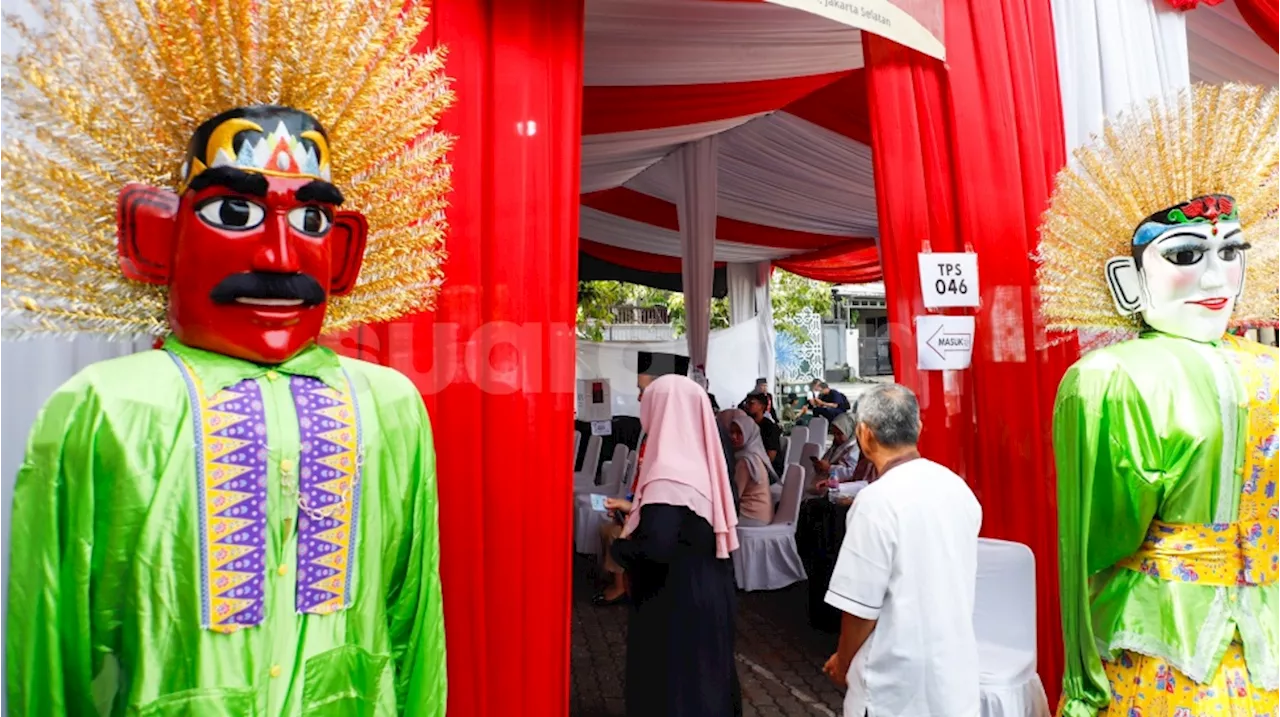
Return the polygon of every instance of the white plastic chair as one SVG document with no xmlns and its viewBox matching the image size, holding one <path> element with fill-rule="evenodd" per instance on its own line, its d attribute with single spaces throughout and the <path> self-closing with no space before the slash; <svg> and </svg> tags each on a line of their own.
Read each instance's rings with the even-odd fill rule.
<svg viewBox="0 0 1280 717">
<path fill-rule="evenodd" d="M 624 444 L 619 443 L 615 447 L 612 459 L 604 464 L 608 467 L 601 471 L 601 481 L 596 492 L 611 496 L 617 494 L 624 481 L 624 477 L 627 470 L 627 464 L 630 451 Z"/>
<path fill-rule="evenodd" d="M 829 423 L 828 419 L 821 417 L 815 417 L 810 420 L 808 426 L 809 432 L 807 441 L 818 444 L 821 451 L 826 449 L 829 427 Z"/>
<path fill-rule="evenodd" d="M 590 491 L 596 484 L 596 477 L 602 445 L 602 437 L 593 435 L 589 438 L 585 455 L 582 464 L 582 469 L 575 472 L 574 481 L 575 491 L 585 489 Z"/>
<path fill-rule="evenodd" d="M 601 485 L 575 490 L 574 507 L 574 543 L 576 552 L 591 555 L 598 555 L 600 551 L 599 527 L 604 514 L 592 509 L 591 496 L 597 494 L 613 497 L 618 496 L 625 488 L 625 478 L 630 460 L 631 451 L 623 443 L 615 446 L 612 459 L 604 463 Z"/>
<path fill-rule="evenodd" d="M 784 465 L 790 465 L 794 463 L 799 463 L 801 450 L 808 441 L 809 432 L 807 428 L 802 426 L 797 426 L 792 429 L 785 455 Z"/>
<path fill-rule="evenodd" d="M 619 494 L 625 493 L 634 482 L 638 465 L 638 451 L 630 451 L 628 454 L 621 489 Z"/>
<path fill-rule="evenodd" d="M 1036 604 L 1035 556 L 1028 546 L 1018 543 L 989 539 L 979 539 L 978 546 L 974 609 L 974 628 L 977 641 L 980 675 L 981 717 L 1048 717 L 1050 712 L 1045 691 L 1037 673 Z"/>
<path fill-rule="evenodd" d="M 774 590 L 783 588 L 808 578 L 796 545 L 795 536 L 801 498 L 804 486 L 803 473 L 799 466 L 793 465 L 786 470 L 781 502 L 770 525 L 759 527 L 739 527 L 737 531 L 740 545 L 732 554 L 738 588 L 745 591 Z"/>
</svg>

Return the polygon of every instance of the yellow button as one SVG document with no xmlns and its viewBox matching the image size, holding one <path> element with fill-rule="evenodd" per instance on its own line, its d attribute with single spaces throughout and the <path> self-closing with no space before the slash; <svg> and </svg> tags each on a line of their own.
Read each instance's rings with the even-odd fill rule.
<svg viewBox="0 0 1280 717">
<path fill-rule="evenodd" d="M 279 664 L 271 666 L 269 673 L 272 678 L 276 678 L 280 676 L 282 672 L 281 666 Z"/>
<path fill-rule="evenodd" d="M 291 472 L 294 466 L 293 462 L 289 459 L 282 459 L 279 465 L 282 472 L 287 473 Z"/>
<path fill-rule="evenodd" d="M 278 567 L 277 572 L 281 577 L 287 575 L 288 569 L 287 565 L 282 564 Z"/>
<path fill-rule="evenodd" d="M 268 370 L 265 375 L 270 381 L 274 381 L 281 377 L 279 373 L 273 370 Z"/>
<path fill-rule="evenodd" d="M 1237 602 L 1238 598 L 1238 594 L 1236 590 L 1230 590 L 1229 595 L 1229 601 L 1233 603 Z"/>
</svg>

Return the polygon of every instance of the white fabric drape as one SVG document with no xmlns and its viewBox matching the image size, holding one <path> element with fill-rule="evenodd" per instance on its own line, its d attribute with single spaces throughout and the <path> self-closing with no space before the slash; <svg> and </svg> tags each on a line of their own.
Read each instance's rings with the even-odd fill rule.
<svg viewBox="0 0 1280 717">
<path fill-rule="evenodd" d="M 1185 14 L 1175 10 L 1165 0 L 1052 0 L 1066 143 L 1069 150 L 1086 143 L 1091 135 L 1100 131 L 1104 120 L 1150 98 L 1169 94 L 1190 84 L 1190 75 Z"/>
<path fill-rule="evenodd" d="M 749 320 L 757 314 L 757 308 L 755 287 L 757 271 L 757 265 L 753 263 L 740 263 L 736 262 L 727 264 L 726 271 L 726 276 L 729 304 L 730 324 L 735 325 Z"/>
<path fill-rule="evenodd" d="M 579 236 L 584 239 L 626 249 L 665 256 L 680 257 L 683 251 L 679 232 L 650 224 L 625 218 L 587 207 L 580 207 Z M 716 241 L 714 248 L 714 261 L 737 262 L 754 262 L 784 257 L 796 252 L 792 249 L 779 248 L 722 241 Z"/>
<path fill-rule="evenodd" d="M 710 320 L 710 309 L 714 276 L 715 240 L 717 212 L 717 158 L 718 136 L 712 136 L 682 146 L 678 153 L 683 169 L 681 190 L 677 203 L 682 250 L 682 281 L 691 364 L 695 370 L 706 370 Z"/>
<path fill-rule="evenodd" d="M 1225 2 L 1215 6 L 1202 4 L 1194 10 L 1186 14 L 1187 39 L 1190 58 L 1190 73 L 1193 81 L 1212 83 L 1235 82 L 1273 86 L 1277 84 L 1277 54 L 1254 31 L 1241 16 L 1235 2 Z"/>
<path fill-rule="evenodd" d="M 761 376 L 767 378 L 769 390 L 772 394 L 775 390 L 775 372 L 774 327 L 771 303 L 771 284 L 772 267 L 769 262 L 760 262 L 755 267 L 755 305 L 759 322 L 759 338 L 760 354 L 758 363 Z"/>
<path fill-rule="evenodd" d="M 687 0 L 591 0 L 585 4 L 585 85 L 615 86 L 696 84 L 773 79 L 818 74 L 863 66 L 860 31 L 808 13 L 765 3 L 729 2 L 699 2 Z"/>
<path fill-rule="evenodd" d="M 844 237 L 878 235 L 878 221 L 870 147 L 786 112 L 776 112 L 732 128 L 721 135 L 719 166 L 719 211 L 721 216 L 773 227 Z M 628 188 L 673 202 L 680 189 L 680 166 L 674 157 L 667 157 L 625 184 Z"/>
<path fill-rule="evenodd" d="M 583 136 L 581 166 L 581 192 L 586 193 L 621 186 L 672 153 L 681 145 L 737 127 L 760 115 L 749 115 L 710 122 L 647 130 L 588 135 Z"/>
</svg>

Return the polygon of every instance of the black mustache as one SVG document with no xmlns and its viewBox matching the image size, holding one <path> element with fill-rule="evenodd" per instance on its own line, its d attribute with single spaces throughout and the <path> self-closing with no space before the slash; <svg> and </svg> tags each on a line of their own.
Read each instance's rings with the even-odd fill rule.
<svg viewBox="0 0 1280 717">
<path fill-rule="evenodd" d="M 326 292 L 317 280 L 308 274 L 299 273 L 246 272 L 231 275 L 220 282 L 210 293 L 210 297 L 215 304 L 232 304 L 239 298 L 268 299 L 294 299 L 301 300 L 304 306 L 314 306 L 326 302 Z"/>
</svg>

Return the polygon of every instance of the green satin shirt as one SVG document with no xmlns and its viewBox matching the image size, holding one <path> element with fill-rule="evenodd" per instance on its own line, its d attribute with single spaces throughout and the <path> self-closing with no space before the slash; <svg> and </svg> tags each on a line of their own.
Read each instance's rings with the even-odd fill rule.
<svg viewBox="0 0 1280 717">
<path fill-rule="evenodd" d="M 1101 662 L 1126 649 L 1162 658 L 1197 682 L 1212 676 L 1227 646 L 1239 635 L 1254 684 L 1276 689 L 1278 585 L 1223 587 L 1168 581 L 1115 565 L 1139 549 L 1153 520 L 1187 525 L 1236 522 L 1242 482 L 1237 470 L 1244 460 L 1246 412 L 1250 396 L 1222 352 L 1229 349 L 1154 333 L 1089 353 L 1068 370 L 1060 386 L 1054 413 L 1053 432 L 1058 479 L 1060 581 L 1065 649 L 1064 717 L 1091 717 L 1112 698 Z"/>
<path fill-rule="evenodd" d="M 261 622 L 227 635 L 201 627 L 201 508 L 191 403 L 182 371 L 167 351 L 152 351 L 91 365 L 58 390 L 39 414 L 18 479 L 13 505 L 6 676 L 10 715 L 137 715 L 149 717 L 197 717 L 444 715 L 446 700 L 446 670 L 439 562 L 435 463 L 430 426 L 420 395 L 406 378 L 390 369 L 344 358 L 315 345 L 279 366 L 265 367 L 187 347 L 170 338 L 166 344 L 211 392 L 252 378 L 260 390 L 266 421 L 266 520 Z M 281 485 L 281 469 L 299 461 L 300 435 L 289 376 L 311 376 L 334 388 L 353 386 L 363 447 L 357 523 L 350 554 L 349 607 L 329 614 L 300 613 L 295 604 L 298 549 L 297 498 Z"/>
</svg>

